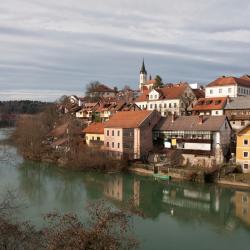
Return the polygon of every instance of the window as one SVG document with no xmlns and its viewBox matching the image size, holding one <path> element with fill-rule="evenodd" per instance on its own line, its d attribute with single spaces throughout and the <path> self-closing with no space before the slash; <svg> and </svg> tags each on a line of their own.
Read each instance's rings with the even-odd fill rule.
<svg viewBox="0 0 250 250">
<path fill-rule="evenodd" d="M 109 147 L 109 142 L 108 143 L 107 141 L 106 146 Z"/>
<path fill-rule="evenodd" d="M 150 109 L 154 108 L 153 107 L 152 103 L 151 105 L 150 103 Z"/>
<path fill-rule="evenodd" d="M 228 88 L 228 93 L 231 93 L 232 92 L 232 88 Z"/>
<path fill-rule="evenodd" d="M 219 113 L 219 111 L 216 111 L 215 114 L 218 115 Z"/>
<path fill-rule="evenodd" d="M 222 93 L 222 89 L 219 89 L 219 93 Z"/>
<path fill-rule="evenodd" d="M 175 104 L 174 102 L 174 108 L 178 107 L 177 106 L 176 102 Z"/>
<path fill-rule="evenodd" d="M 114 130 L 112 130 L 112 136 L 114 136 Z"/>
<path fill-rule="evenodd" d="M 247 170 L 248 170 L 248 164 L 246 162 L 243 166 L 244 169 Z"/>
<path fill-rule="evenodd" d="M 155 104 L 155 109 L 157 109 L 157 104 Z"/>
<path fill-rule="evenodd" d="M 118 130 L 117 132 L 117 136 L 120 136 L 120 131 Z"/>
<path fill-rule="evenodd" d="M 92 140 L 94 140 L 94 136 L 92 136 Z"/>
<path fill-rule="evenodd" d="M 213 94 L 213 90 L 211 88 L 210 90 L 210 94 Z"/>
<path fill-rule="evenodd" d="M 243 143 L 246 147 L 248 144 L 248 139 L 244 139 Z"/>
<path fill-rule="evenodd" d="M 100 141 L 100 137 L 97 137 L 97 141 Z"/>
<path fill-rule="evenodd" d="M 169 104 L 169 108 L 173 107 L 172 106 L 170 102 Z"/>
<path fill-rule="evenodd" d="M 118 143 L 117 146 L 118 150 L 120 147 L 120 143 Z"/>
<path fill-rule="evenodd" d="M 243 157 L 246 158 L 248 158 L 248 154 L 249 156 L 248 151 L 244 151 L 243 153 Z"/>
<path fill-rule="evenodd" d="M 245 122 L 243 121 L 241 121 L 241 126 L 245 126 Z"/>
<path fill-rule="evenodd" d="M 155 95 L 154 98 L 157 99 L 157 95 Z"/>
<path fill-rule="evenodd" d="M 164 104 L 164 108 L 167 108 L 167 104 L 165 102 Z"/>
<path fill-rule="evenodd" d="M 159 108 L 161 109 L 162 108 L 162 104 L 159 104 Z"/>
<path fill-rule="evenodd" d="M 109 136 L 109 130 L 107 130 L 107 136 Z"/>
<path fill-rule="evenodd" d="M 112 148 L 114 148 L 114 142 L 112 142 Z"/>
</svg>

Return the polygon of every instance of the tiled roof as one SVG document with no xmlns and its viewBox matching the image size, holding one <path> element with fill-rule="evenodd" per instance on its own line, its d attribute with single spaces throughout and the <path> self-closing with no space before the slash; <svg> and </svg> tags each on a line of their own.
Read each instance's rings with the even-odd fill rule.
<svg viewBox="0 0 250 250">
<path fill-rule="evenodd" d="M 201 98 L 205 98 L 205 91 L 202 89 L 192 89 L 193 92 L 197 99 Z"/>
<path fill-rule="evenodd" d="M 203 117 L 203 121 L 200 125 L 199 121 L 200 117 L 198 116 L 181 116 L 177 118 L 172 123 L 172 118 L 170 115 L 169 117 L 165 117 L 161 118 L 160 122 L 158 123 L 154 129 L 154 130 L 163 131 L 219 131 L 224 122 L 225 122 L 226 116 L 209 116 Z"/>
<path fill-rule="evenodd" d="M 248 96 L 244 97 L 242 97 L 230 98 L 230 100 L 225 107 L 225 110 L 238 109 L 250 109 L 250 97 Z"/>
<path fill-rule="evenodd" d="M 142 94 L 138 97 L 137 98 L 135 101 L 136 102 L 142 102 L 147 101 L 149 97 L 149 92 L 151 92 L 147 89 L 143 89 L 143 90 Z"/>
<path fill-rule="evenodd" d="M 184 83 L 179 83 L 181 84 L 174 84 L 173 86 L 161 88 L 157 89 L 158 92 L 162 95 L 162 99 L 177 99 L 181 97 L 188 86 L 188 85 Z"/>
<path fill-rule="evenodd" d="M 193 107 L 192 109 L 193 111 L 210 110 L 219 110 L 224 109 L 225 106 L 227 102 L 227 97 L 216 97 L 214 98 L 200 98 Z"/>
<path fill-rule="evenodd" d="M 95 134 L 104 134 L 104 123 L 98 122 L 100 123 L 91 123 L 88 127 L 83 130 L 84 133 Z"/>
<path fill-rule="evenodd" d="M 155 111 L 151 111 L 143 110 L 141 111 L 124 111 L 118 112 L 111 117 L 110 120 L 105 123 L 104 127 L 107 128 L 136 128 L 140 127 L 141 123 L 149 116 Z"/>
<path fill-rule="evenodd" d="M 243 75 L 243 76 L 239 78 L 243 79 L 248 80 L 250 81 L 250 75 Z"/>
<path fill-rule="evenodd" d="M 208 84 L 207 87 L 223 86 L 234 85 L 238 85 L 248 87 L 250 88 L 250 81 L 242 78 L 232 77 L 223 77 L 225 76 L 218 78 L 214 81 Z"/>
<path fill-rule="evenodd" d="M 178 99 L 181 97 L 188 86 L 188 84 L 184 83 L 181 83 L 177 84 L 172 84 L 162 88 L 154 89 L 161 94 L 160 99 Z M 150 91 L 148 90 L 144 90 L 142 94 L 134 101 L 137 102 L 143 102 L 148 100 Z"/>
</svg>

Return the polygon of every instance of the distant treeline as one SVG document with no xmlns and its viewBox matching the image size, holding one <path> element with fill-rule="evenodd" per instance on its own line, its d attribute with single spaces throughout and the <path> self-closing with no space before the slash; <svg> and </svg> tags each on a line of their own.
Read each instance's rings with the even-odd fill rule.
<svg viewBox="0 0 250 250">
<path fill-rule="evenodd" d="M 36 101 L 25 100 L 21 101 L 0 101 L 0 127 L 8 127 L 15 126 L 17 120 L 19 115 L 24 114 L 29 114 L 31 115 L 39 113 L 45 110 L 51 103 Z"/>
<path fill-rule="evenodd" d="M 21 101 L 0 101 L 0 114 L 5 114 L 3 115 L 10 114 L 35 114 L 43 111 L 47 106 L 51 104 L 51 103 L 36 101 L 25 100 Z"/>
</svg>

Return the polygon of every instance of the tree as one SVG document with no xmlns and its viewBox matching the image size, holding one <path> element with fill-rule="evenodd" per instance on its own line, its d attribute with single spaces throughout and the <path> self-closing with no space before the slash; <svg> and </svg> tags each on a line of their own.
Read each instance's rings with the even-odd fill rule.
<svg viewBox="0 0 250 250">
<path fill-rule="evenodd" d="M 86 90 L 86 96 L 91 96 L 92 93 L 96 91 L 101 84 L 99 81 L 92 81 L 87 85 Z"/>
<path fill-rule="evenodd" d="M 49 214 L 45 217 L 49 222 L 49 226 L 45 231 L 46 244 L 50 250 L 65 249 L 135 249 L 138 245 L 137 241 L 129 231 L 130 227 L 129 226 L 132 214 L 124 210 L 119 210 L 113 209 L 103 201 L 97 203 L 93 203 L 88 206 L 89 219 L 88 226 L 83 224 L 76 215 L 66 214 L 62 216 L 55 213 Z"/>
<path fill-rule="evenodd" d="M 162 81 L 162 78 L 158 75 L 156 75 L 155 80 L 154 88 L 162 88 L 164 85 Z"/>
</svg>

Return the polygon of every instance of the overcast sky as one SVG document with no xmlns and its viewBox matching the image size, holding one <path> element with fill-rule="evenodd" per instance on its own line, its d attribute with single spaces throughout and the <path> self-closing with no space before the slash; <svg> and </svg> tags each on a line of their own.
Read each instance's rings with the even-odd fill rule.
<svg viewBox="0 0 250 250">
<path fill-rule="evenodd" d="M 93 80 L 98 80 L 110 86 L 121 87 L 128 83 L 132 88 L 137 88 L 142 58 L 144 57 L 148 73 L 154 76 L 158 74 L 167 82 L 187 81 L 192 82 L 207 83 L 221 75 L 234 75 L 239 76 L 250 72 L 250 0 L 244 0 L 138 0 L 0 0 L 0 100 L 13 99 L 41 99 L 52 100 L 64 94 L 74 94 L 83 95 L 86 84 Z"/>
</svg>

